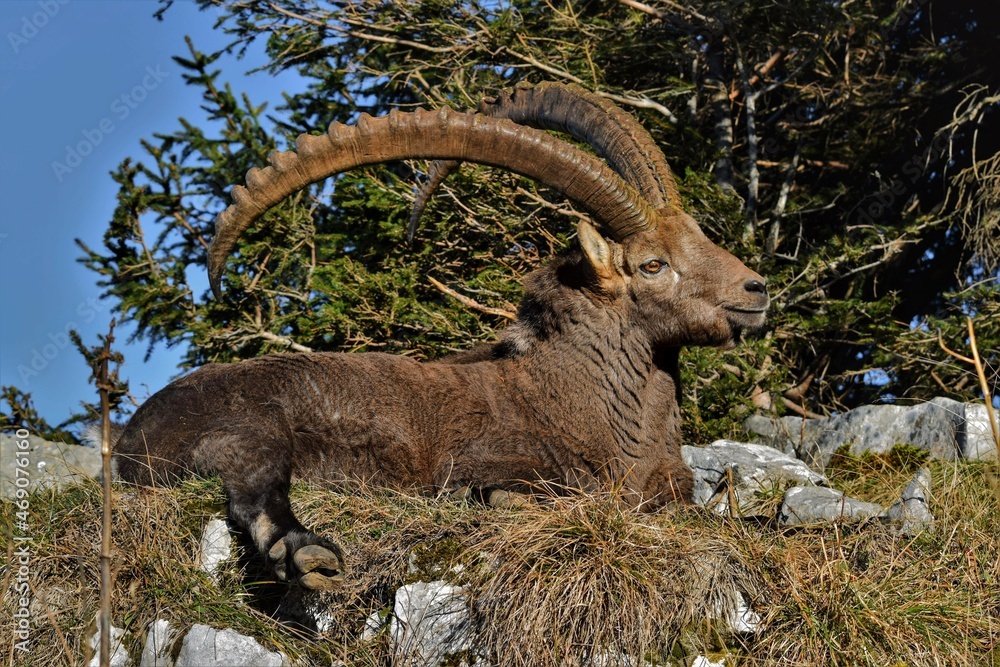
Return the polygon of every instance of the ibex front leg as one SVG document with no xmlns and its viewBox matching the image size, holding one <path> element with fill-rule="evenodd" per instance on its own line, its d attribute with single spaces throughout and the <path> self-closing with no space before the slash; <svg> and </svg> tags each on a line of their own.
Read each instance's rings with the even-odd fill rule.
<svg viewBox="0 0 1000 667">
<path fill-rule="evenodd" d="M 292 464 L 287 443 L 261 441 L 259 435 L 228 434 L 215 436 L 199 445 L 199 450 L 212 452 L 213 471 L 221 475 L 230 500 L 229 516 L 237 525 L 248 531 L 255 545 L 280 579 L 314 590 L 332 590 L 343 580 L 344 562 L 342 550 L 335 543 L 308 530 L 297 520 L 291 508 L 289 497 Z"/>
</svg>

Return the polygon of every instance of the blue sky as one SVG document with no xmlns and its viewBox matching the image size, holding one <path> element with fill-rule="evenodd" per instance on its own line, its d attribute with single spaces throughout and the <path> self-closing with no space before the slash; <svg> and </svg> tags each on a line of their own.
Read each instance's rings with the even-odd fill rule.
<svg viewBox="0 0 1000 667">
<path fill-rule="evenodd" d="M 101 302 L 95 275 L 78 263 L 77 237 L 97 249 L 113 210 L 117 188 L 109 174 L 124 157 L 141 155 L 140 139 L 177 128 L 179 116 L 200 124 L 203 118 L 198 91 L 185 85 L 171 55 L 187 56 L 186 34 L 201 51 L 211 52 L 227 44 L 227 36 L 211 29 L 217 17 L 215 11 L 200 12 L 192 1 L 178 0 L 160 23 L 152 17 L 159 5 L 152 0 L 0 0 L 0 96 L 3 108 L 0 192 L 4 205 L 0 211 L 0 384 L 12 384 L 31 393 L 41 414 L 52 423 L 66 419 L 83 400 L 95 400 L 94 390 L 87 384 L 88 369 L 64 333 L 75 327 L 89 345 L 109 326 L 111 302 Z M 143 361 L 146 344 L 124 344 L 132 329 L 126 321 L 116 328 L 116 346 L 126 354 L 121 372 L 141 400 L 176 376 L 181 351 L 157 348 L 148 362 Z M 305 85 L 294 75 L 245 74 L 266 61 L 258 45 L 244 60 L 222 59 L 216 63 L 237 94 L 245 91 L 255 103 L 280 104 L 282 90 L 297 91 Z M 67 156 L 67 147 L 93 145 L 88 155 Z"/>
</svg>

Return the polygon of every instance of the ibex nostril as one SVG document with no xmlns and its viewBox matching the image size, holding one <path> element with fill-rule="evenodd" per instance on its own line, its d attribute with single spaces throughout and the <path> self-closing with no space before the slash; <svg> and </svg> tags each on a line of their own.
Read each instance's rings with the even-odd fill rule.
<svg viewBox="0 0 1000 667">
<path fill-rule="evenodd" d="M 767 290 L 765 283 L 757 280 L 750 280 L 744 283 L 744 287 L 746 291 L 751 292 L 766 294 Z"/>
</svg>

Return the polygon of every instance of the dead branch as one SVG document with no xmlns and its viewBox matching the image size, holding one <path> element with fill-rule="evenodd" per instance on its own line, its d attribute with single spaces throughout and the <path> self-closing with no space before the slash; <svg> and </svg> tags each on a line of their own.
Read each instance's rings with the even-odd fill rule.
<svg viewBox="0 0 1000 667">
<path fill-rule="evenodd" d="M 786 397 L 782 397 L 782 401 L 785 407 L 804 418 L 811 419 L 820 419 L 824 418 L 823 415 L 811 412 L 795 403 Z"/>
<path fill-rule="evenodd" d="M 100 395 L 102 430 L 101 444 L 103 504 L 102 537 L 100 560 L 100 667 L 108 667 L 110 663 L 111 590 L 111 505 L 112 501 L 111 486 L 110 398 L 110 392 L 115 388 L 109 380 L 108 364 L 111 357 L 111 344 L 114 340 L 113 333 L 116 322 L 112 319 L 100 358 L 100 366 L 97 378 L 97 387 Z"/>
<path fill-rule="evenodd" d="M 781 232 L 781 224 L 790 192 L 798 166 L 799 159 L 801 155 L 802 143 L 800 139 L 786 174 L 779 196 L 765 242 L 765 254 L 773 258 Z"/>
<path fill-rule="evenodd" d="M 967 328 L 973 357 L 965 356 L 948 348 L 944 343 L 940 333 L 938 337 L 938 342 L 942 350 L 953 357 L 974 366 L 983 394 L 993 437 L 1000 450 L 1000 426 L 997 421 L 997 416 L 994 410 L 988 381 L 985 372 L 985 367 L 979 354 L 972 317 L 967 317 Z"/>
<path fill-rule="evenodd" d="M 622 96 L 612 93 L 595 90 L 596 94 L 619 103 L 639 108 L 645 108 L 653 110 L 665 116 L 670 123 L 675 124 L 679 123 L 678 117 L 665 106 L 647 97 L 630 97 Z M 521 54 L 507 47 L 506 52 L 524 62 L 563 79 L 581 85 L 586 85 L 583 80 L 569 73 L 542 62 L 529 55 Z"/>
<path fill-rule="evenodd" d="M 746 204 L 746 220 L 744 230 L 744 240 L 751 240 L 756 232 L 757 224 L 757 208 L 759 184 L 759 169 L 757 164 L 758 154 L 758 137 L 756 127 L 756 101 L 759 94 L 753 91 L 742 58 L 737 56 L 736 63 L 742 82 L 745 94 L 746 131 L 747 143 L 749 180 Z"/>
<path fill-rule="evenodd" d="M 505 318 L 513 321 L 517 319 L 516 313 L 507 310 L 485 306 L 468 297 L 463 295 L 448 287 L 432 277 L 428 276 L 429 282 L 440 291 L 449 296 L 457 300 L 464 305 L 476 311 Z"/>
<path fill-rule="evenodd" d="M 308 347 L 297 343 L 285 336 L 280 336 L 268 331 L 259 331 L 254 334 L 254 337 L 265 340 L 269 342 L 284 345 L 295 351 L 308 353 L 315 351 Z"/>
<path fill-rule="evenodd" d="M 450 53 L 456 50 L 456 46 L 444 47 L 434 47 L 409 40 L 370 34 L 346 28 L 307 17 L 282 8 L 273 3 L 269 3 L 270 8 L 276 12 L 314 26 L 334 31 L 341 34 L 371 41 L 399 45 L 435 53 Z"/>
<path fill-rule="evenodd" d="M 659 19 L 666 19 L 667 17 L 666 13 L 660 10 L 635 0 L 619 0 L 620 3 L 624 5 L 651 15 Z"/>
<path fill-rule="evenodd" d="M 749 80 L 749 86 L 755 85 L 776 65 L 784 58 L 786 52 L 783 48 L 779 48 L 756 72 Z M 730 94 L 730 100 L 734 101 L 739 97 L 740 93 L 745 91 L 735 87 Z"/>
</svg>

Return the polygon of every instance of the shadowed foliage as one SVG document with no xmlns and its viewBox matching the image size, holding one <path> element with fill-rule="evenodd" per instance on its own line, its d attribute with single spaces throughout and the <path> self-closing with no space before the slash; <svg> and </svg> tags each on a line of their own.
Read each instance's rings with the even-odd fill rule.
<svg viewBox="0 0 1000 667">
<path fill-rule="evenodd" d="M 405 243 L 406 219 L 423 162 L 366 168 L 286 202 L 269 214 L 271 224 L 242 238 L 229 296 L 213 301 L 201 279 L 215 217 L 230 201 L 227 188 L 300 133 L 396 108 L 452 106 L 465 109 L 521 80 L 575 82 L 623 106 L 647 127 L 677 172 L 681 195 L 712 238 L 768 277 L 775 300 L 772 336 L 736 352 L 688 351 L 685 358 L 686 434 L 695 441 L 737 432 L 736 426 L 750 408 L 823 414 L 881 400 L 917 401 L 940 395 L 974 401 L 979 389 L 937 345 L 938 332 L 952 349 L 963 346 L 965 314 L 973 314 L 994 386 L 1000 345 L 996 200 L 998 74 L 992 64 L 1000 53 L 991 8 L 970 0 L 768 3 L 703 0 L 681 7 L 667 2 L 324 2 L 249 0 L 220 7 L 211 0 L 198 0 L 234 39 L 233 49 L 263 39 L 275 70 L 293 69 L 303 77 L 307 89 L 283 100 L 249 100 L 194 46 L 177 61 L 191 85 L 202 91 L 206 116 L 163 129 L 115 171 L 120 200 L 102 247 L 86 249 L 83 261 L 98 274 L 120 320 L 134 323 L 138 340 L 185 349 L 185 368 L 283 350 L 382 350 L 429 358 L 494 338 L 518 298 L 522 275 L 569 240 L 577 214 L 561 198 L 516 176 L 466 164 L 444 184 L 412 245 Z M 479 311 L 443 294 L 430 278 L 483 306 Z"/>
</svg>

